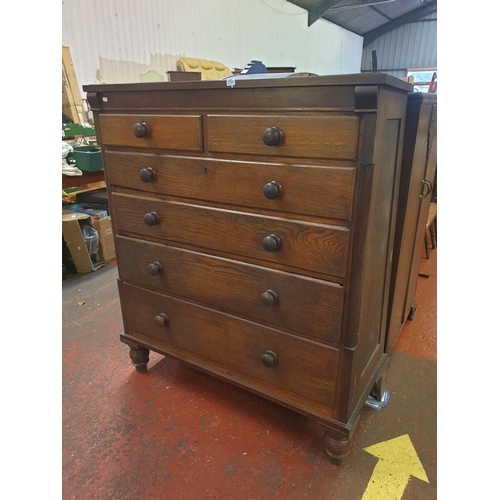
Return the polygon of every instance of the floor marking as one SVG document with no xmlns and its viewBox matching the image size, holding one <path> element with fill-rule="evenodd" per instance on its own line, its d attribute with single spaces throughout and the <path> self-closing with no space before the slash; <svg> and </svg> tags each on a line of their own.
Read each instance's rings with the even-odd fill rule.
<svg viewBox="0 0 500 500">
<path fill-rule="evenodd" d="M 429 484 L 429 480 L 408 434 L 396 438 L 376 444 L 363 450 L 379 458 L 364 494 L 361 500 L 401 500 L 402 497 L 411 475 Z"/>
</svg>

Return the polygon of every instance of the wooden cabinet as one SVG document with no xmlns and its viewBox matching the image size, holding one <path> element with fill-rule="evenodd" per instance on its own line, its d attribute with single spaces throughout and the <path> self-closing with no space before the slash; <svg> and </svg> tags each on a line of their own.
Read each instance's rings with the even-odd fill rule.
<svg viewBox="0 0 500 500">
<path fill-rule="evenodd" d="M 389 298 L 407 95 L 412 86 L 384 74 L 351 75 L 239 81 L 231 88 L 223 81 L 85 86 L 95 119 L 98 141 L 101 146 L 115 234 L 124 332 L 120 339 L 130 347 L 130 358 L 139 372 L 147 369 L 149 350 L 179 358 L 191 365 L 318 420 L 325 428 L 324 447 L 332 462 L 339 463 L 349 450 L 353 433 L 367 395 L 379 386 L 387 366 L 386 339 Z"/>
<path fill-rule="evenodd" d="M 415 296 L 424 241 L 426 222 L 432 195 L 437 165 L 437 95 L 417 92 L 409 95 L 408 99 L 399 196 L 391 282 L 389 305 L 389 320 L 387 326 L 387 353 L 391 352 L 407 319 L 412 318 L 416 308 Z"/>
</svg>

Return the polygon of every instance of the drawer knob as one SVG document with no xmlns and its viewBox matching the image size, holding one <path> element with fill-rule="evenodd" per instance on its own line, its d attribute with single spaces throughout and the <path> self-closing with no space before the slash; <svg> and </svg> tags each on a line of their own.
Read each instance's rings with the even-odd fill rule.
<svg viewBox="0 0 500 500">
<path fill-rule="evenodd" d="M 260 295 L 260 302 L 265 306 L 270 307 L 276 304 L 278 300 L 278 296 L 276 292 L 270 289 L 268 289 Z"/>
<path fill-rule="evenodd" d="M 279 128 L 275 127 L 270 127 L 265 129 L 262 135 L 262 139 L 264 143 L 268 146 L 276 146 L 280 144 L 282 140 L 282 132 Z"/>
<path fill-rule="evenodd" d="M 162 270 L 162 266 L 158 261 L 154 261 L 156 262 L 150 263 L 147 267 L 148 273 L 152 276 L 157 276 Z"/>
<path fill-rule="evenodd" d="M 262 245 L 265 250 L 271 252 L 276 251 L 280 246 L 281 242 L 280 238 L 276 235 L 275 234 L 271 234 L 267 236 L 262 240 Z"/>
<path fill-rule="evenodd" d="M 269 368 L 276 366 L 278 361 L 277 356 L 274 352 L 270 350 L 266 350 L 261 356 L 261 360 L 264 365 L 265 366 Z"/>
<path fill-rule="evenodd" d="M 155 212 L 149 212 L 151 213 L 146 213 L 144 217 L 144 221 L 147 225 L 151 227 L 155 225 L 159 225 L 160 219 L 159 215 Z"/>
<path fill-rule="evenodd" d="M 162 313 L 154 317 L 154 319 L 155 325 L 159 328 L 165 327 L 169 325 L 169 321 L 170 323 L 168 316 L 164 313 Z"/>
<path fill-rule="evenodd" d="M 139 175 L 140 175 L 140 179 L 145 183 L 154 181 L 156 178 L 156 174 L 153 168 L 150 167 L 141 169 Z"/>
<path fill-rule="evenodd" d="M 263 192 L 264 196 L 268 199 L 274 199 L 279 197 L 282 193 L 282 187 L 280 183 L 274 180 L 270 182 L 265 184 L 263 188 Z"/>
<path fill-rule="evenodd" d="M 149 126 L 143 121 L 138 123 L 134 124 L 133 128 L 133 132 L 136 137 L 139 138 L 144 138 L 149 136 L 151 131 Z"/>
</svg>

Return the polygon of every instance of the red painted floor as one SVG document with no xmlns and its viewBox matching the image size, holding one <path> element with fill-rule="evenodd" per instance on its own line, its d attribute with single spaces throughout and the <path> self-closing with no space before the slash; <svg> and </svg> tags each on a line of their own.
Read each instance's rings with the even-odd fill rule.
<svg viewBox="0 0 500 500">
<path fill-rule="evenodd" d="M 365 407 L 354 437 L 352 450 L 339 468 L 330 464 L 322 448 L 322 429 L 314 422 L 278 405 L 195 370 L 174 359 L 151 353 L 148 373 L 137 373 L 129 361 L 128 347 L 118 340 L 122 325 L 116 280 L 117 268 L 111 263 L 89 275 L 71 275 L 63 283 L 63 428 L 62 483 L 64 500 L 185 499 L 298 499 L 361 499 L 371 480 L 378 460 L 362 448 L 408 434 L 430 482 L 410 477 L 402 499 L 437 499 L 436 356 L 436 250 L 431 250 L 429 261 L 422 257 L 421 270 L 430 274 L 429 279 L 419 278 L 416 298 L 418 306 L 413 322 L 407 322 L 397 343 L 387 378 L 387 387 L 392 397 L 381 412 Z M 380 500 L 390 497 L 381 492 Z"/>
</svg>

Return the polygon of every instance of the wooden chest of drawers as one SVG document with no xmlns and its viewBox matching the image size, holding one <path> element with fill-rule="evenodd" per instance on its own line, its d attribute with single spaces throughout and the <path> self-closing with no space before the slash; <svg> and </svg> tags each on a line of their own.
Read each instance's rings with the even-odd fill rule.
<svg viewBox="0 0 500 500">
<path fill-rule="evenodd" d="M 138 371 L 146 370 L 149 350 L 177 357 L 196 367 L 316 419 L 325 426 L 324 447 L 331 461 L 338 464 L 348 451 L 361 409 L 370 392 L 380 395 L 387 362 L 385 343 L 390 276 L 407 94 L 412 86 L 384 74 L 236 81 L 234 88 L 221 81 L 84 86 L 95 118 L 97 138 L 102 150 L 116 242 L 120 296 L 125 330 L 120 339 L 130 346 L 130 356 Z"/>
</svg>

